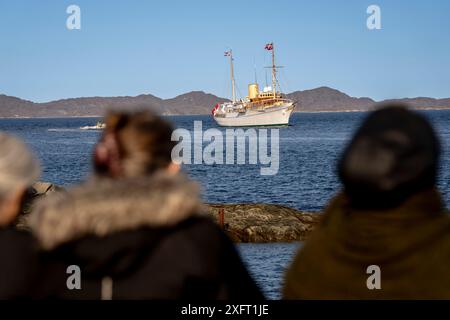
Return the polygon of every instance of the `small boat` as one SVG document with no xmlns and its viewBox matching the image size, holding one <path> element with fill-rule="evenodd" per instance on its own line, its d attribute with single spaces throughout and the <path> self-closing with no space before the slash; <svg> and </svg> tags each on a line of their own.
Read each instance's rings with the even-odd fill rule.
<svg viewBox="0 0 450 320">
<path fill-rule="evenodd" d="M 280 90 L 277 90 L 278 82 L 276 75 L 278 66 L 275 65 L 275 48 L 273 43 L 269 43 L 265 47 L 266 50 L 271 51 L 272 55 L 272 86 L 266 86 L 261 93 L 257 83 L 250 84 L 248 87 L 248 96 L 240 100 L 236 100 L 232 49 L 224 53 L 230 58 L 232 95 L 232 101 L 220 104 L 216 104 L 212 110 L 213 119 L 221 126 L 230 127 L 259 126 L 284 126 L 289 124 L 289 119 L 295 107 L 295 102 L 284 97 Z"/>
<path fill-rule="evenodd" d="M 80 128 L 80 129 L 85 130 L 101 130 L 106 128 L 106 124 L 105 123 L 101 121 L 97 121 L 96 125 L 92 126 L 85 126 Z"/>
<path fill-rule="evenodd" d="M 95 126 L 96 129 L 102 129 L 106 128 L 106 124 L 105 123 L 101 121 L 97 121 L 96 125 Z"/>
</svg>

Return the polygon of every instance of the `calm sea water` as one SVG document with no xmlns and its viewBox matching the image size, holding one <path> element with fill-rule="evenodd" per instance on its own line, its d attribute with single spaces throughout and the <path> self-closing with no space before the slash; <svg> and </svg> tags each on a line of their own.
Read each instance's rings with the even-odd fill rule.
<svg viewBox="0 0 450 320">
<path fill-rule="evenodd" d="M 183 167 L 190 176 L 201 183 L 205 201 L 221 203 L 246 202 L 261 202 L 282 204 L 308 211 L 319 211 L 324 207 L 329 199 L 340 187 L 335 174 L 336 161 L 352 134 L 366 115 L 365 113 L 304 113 L 291 116 L 291 126 L 280 129 L 280 165 L 278 174 L 274 176 L 260 176 L 260 165 L 188 165 Z M 66 186 L 77 183 L 90 174 L 91 168 L 92 149 L 99 136 L 100 131 L 79 129 L 84 126 L 95 125 L 97 118 L 67 118 L 65 119 L 0 119 L 0 130 L 9 132 L 21 137 L 33 148 L 43 164 L 43 180 Z M 242 257 L 269 298 L 280 298 L 279 291 L 284 270 L 292 258 L 298 244 L 244 244 L 239 247 Z M 430 119 L 441 139 L 443 150 L 439 182 L 439 186 L 448 207 L 450 202 L 450 111 L 426 111 L 422 113 Z M 201 120 L 204 130 L 216 126 L 210 116 L 175 116 L 168 118 L 175 126 L 192 130 L 194 120 Z"/>
</svg>

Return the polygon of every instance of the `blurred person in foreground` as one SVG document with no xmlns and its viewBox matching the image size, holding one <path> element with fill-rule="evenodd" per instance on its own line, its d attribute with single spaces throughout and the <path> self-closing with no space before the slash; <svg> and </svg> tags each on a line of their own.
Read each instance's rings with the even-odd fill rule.
<svg viewBox="0 0 450 320">
<path fill-rule="evenodd" d="M 288 299 L 407 299 L 450 298 L 450 275 L 448 271 L 450 260 L 450 218 L 444 207 L 436 185 L 440 149 L 438 140 L 429 122 L 422 116 L 401 106 L 389 106 L 374 112 L 367 117 L 344 152 L 338 165 L 338 173 L 345 189 L 326 207 L 322 223 L 301 248 L 285 278 L 284 297 Z M 377 271 L 368 266 L 379 267 L 379 279 L 373 278 Z"/>
<path fill-rule="evenodd" d="M 27 232 L 18 230 L 14 227 L 14 223 L 22 208 L 22 203 L 28 188 L 39 176 L 40 168 L 38 163 L 24 143 L 18 139 L 9 135 L 0 132 L 0 299 L 12 299 L 23 298 L 27 296 L 36 268 L 36 262 L 37 246 L 32 236 Z"/>
<path fill-rule="evenodd" d="M 72 188 L 67 194 L 45 199 L 32 214 L 31 226 L 43 249 L 41 280 L 36 286 L 35 298 L 93 299 L 262 299 L 262 295 L 244 267 L 234 246 L 218 226 L 211 220 L 203 215 L 197 185 L 180 173 L 180 167 L 171 161 L 171 153 L 175 142 L 171 141 L 172 127 L 164 120 L 146 111 L 132 112 L 121 112 L 115 111 L 106 116 L 106 127 L 102 137 L 95 148 L 95 175 L 82 185 Z M 78 287 L 73 276 L 77 273 L 66 269 L 72 265 L 80 268 L 81 282 Z M 72 290 L 68 289 L 67 282 L 71 282 Z"/>
</svg>

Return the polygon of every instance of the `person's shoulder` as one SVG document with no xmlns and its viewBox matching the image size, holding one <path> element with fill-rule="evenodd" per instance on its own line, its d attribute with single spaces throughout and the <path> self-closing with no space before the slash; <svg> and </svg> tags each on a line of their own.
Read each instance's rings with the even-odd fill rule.
<svg viewBox="0 0 450 320">
<path fill-rule="evenodd" d="M 225 234 L 219 226 L 210 218 L 206 216 L 197 215 L 199 216 L 193 216 L 178 224 L 175 228 L 174 236 L 178 235 L 194 244 L 200 244 L 205 247 L 221 243 L 228 240 Z"/>
<path fill-rule="evenodd" d="M 0 258 L 2 270 L 16 270 L 17 273 L 26 273 L 30 272 L 37 257 L 38 249 L 37 241 L 35 239 L 30 233 L 10 227 L 11 228 L 5 228 L 0 230 Z"/>
<path fill-rule="evenodd" d="M 204 215 L 193 215 L 179 224 L 179 227 L 184 228 L 187 230 L 208 232 L 209 233 L 220 234 L 222 231 L 218 225 L 209 217 Z"/>
<path fill-rule="evenodd" d="M 168 231 L 163 238 L 160 247 L 165 249 L 169 248 L 183 248 L 183 250 L 191 253 L 191 255 L 199 258 L 218 259 L 222 255 L 234 249 L 231 241 L 221 228 L 210 218 L 206 216 L 194 215 L 179 223 Z"/>
<path fill-rule="evenodd" d="M 11 247 L 24 247 L 26 248 L 34 246 L 36 241 L 32 234 L 26 231 L 17 229 L 13 227 L 9 227 L 0 229 L 0 247 L 6 246 Z"/>
</svg>

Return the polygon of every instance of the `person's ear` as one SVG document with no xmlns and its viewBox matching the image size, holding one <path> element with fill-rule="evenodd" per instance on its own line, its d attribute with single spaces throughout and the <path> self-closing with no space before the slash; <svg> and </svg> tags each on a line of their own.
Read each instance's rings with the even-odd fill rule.
<svg viewBox="0 0 450 320">
<path fill-rule="evenodd" d="M 166 170 L 170 175 L 174 175 L 180 172 L 181 168 L 181 166 L 180 165 L 173 162 L 172 162 L 167 166 Z"/>
<path fill-rule="evenodd" d="M 122 167 L 117 140 L 116 136 L 112 133 L 105 133 L 101 140 L 96 144 L 94 151 L 94 162 L 95 168 L 97 173 L 111 176 L 112 177 L 119 177 L 122 173 Z"/>
<path fill-rule="evenodd" d="M 22 187 L 9 194 L 4 198 L 2 200 L 0 206 L 0 226 L 6 226 L 11 224 L 16 218 L 20 214 L 22 202 L 24 196 L 27 189 Z"/>
</svg>

